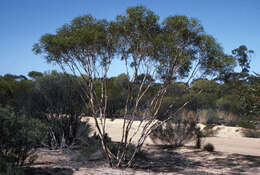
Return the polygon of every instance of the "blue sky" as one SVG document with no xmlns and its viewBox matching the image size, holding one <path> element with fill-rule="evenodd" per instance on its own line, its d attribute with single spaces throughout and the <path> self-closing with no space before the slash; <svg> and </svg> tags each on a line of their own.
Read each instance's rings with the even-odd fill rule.
<svg viewBox="0 0 260 175">
<path fill-rule="evenodd" d="M 138 0 L 47 0 L 1 0 L 0 5 L 0 76 L 7 73 L 27 75 L 28 71 L 46 71 L 58 68 L 47 64 L 41 55 L 34 55 L 31 50 L 33 44 L 37 42 L 42 35 L 46 33 L 53 33 L 64 24 L 69 22 L 75 17 L 86 14 L 90 14 L 99 19 L 104 19 L 113 20 L 117 14 L 124 14 L 126 8 L 130 6 L 143 5 L 150 9 L 160 16 L 160 21 L 168 16 L 173 15 L 185 15 L 190 17 L 194 17 L 200 20 L 207 33 L 213 35 L 222 46 L 226 53 L 231 53 L 231 50 L 243 44 L 255 51 L 251 64 L 251 70 L 260 74 L 260 0 Z M 110 75 L 117 75 L 122 71 L 120 63 L 115 63 L 112 68 Z"/>
</svg>

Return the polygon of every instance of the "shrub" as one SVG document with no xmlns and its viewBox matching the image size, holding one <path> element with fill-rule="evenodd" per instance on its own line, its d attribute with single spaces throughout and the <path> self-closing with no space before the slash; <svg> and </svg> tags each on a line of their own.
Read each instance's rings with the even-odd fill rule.
<svg viewBox="0 0 260 175">
<path fill-rule="evenodd" d="M 105 142 L 106 142 L 108 147 L 113 154 L 118 156 L 119 157 L 120 157 L 123 151 L 123 149 L 122 149 L 124 145 L 121 144 L 123 143 L 117 142 L 113 142 L 111 138 L 107 135 L 105 135 Z M 135 150 L 135 145 L 131 144 L 129 144 L 126 151 L 124 160 L 129 160 L 133 154 Z M 139 150 L 138 154 L 137 152 L 137 157 L 141 155 L 144 155 L 144 152 L 141 150 Z M 118 150 L 120 150 L 120 154 L 118 155 Z M 121 148 L 121 149 L 118 148 L 122 147 Z M 101 143 L 100 144 L 101 146 Z"/>
<path fill-rule="evenodd" d="M 65 148 L 71 148 L 76 145 L 79 146 L 86 145 L 91 129 L 90 125 L 86 122 L 81 122 L 81 116 L 63 115 L 49 115 L 48 120 L 48 128 L 49 126 L 48 136 L 45 142 L 48 147 L 52 149 Z"/>
<path fill-rule="evenodd" d="M 214 125 L 207 125 L 201 132 L 202 137 L 214 137 L 215 136 L 217 131 L 216 130 L 214 131 L 213 129 Z"/>
<path fill-rule="evenodd" d="M 1 135 L 0 140 L 0 171 L 5 172 L 11 171 L 12 168 L 15 167 L 23 166 L 26 159 L 30 160 L 31 164 L 35 159 L 34 150 L 40 145 L 42 140 L 46 134 L 47 128 L 40 120 L 28 118 L 23 115 L 18 115 L 14 113 L 11 109 L 6 109 L 0 108 L 0 131 Z"/>
<path fill-rule="evenodd" d="M 99 151 L 100 150 L 102 150 L 102 146 L 100 140 L 96 134 L 96 132 L 94 135 L 88 138 L 87 143 L 88 144 L 82 145 L 80 146 L 79 150 L 77 150 L 74 158 L 72 159 L 80 162 L 88 160 L 93 157 L 93 155 Z M 94 159 L 99 159 L 98 157 L 94 157 Z M 101 158 L 103 158 L 104 157 L 102 153 Z"/>
<path fill-rule="evenodd" d="M 238 125 L 241 127 L 251 129 L 255 129 L 255 125 L 254 122 L 253 122 L 249 120 L 242 120 L 238 122 Z"/>
<path fill-rule="evenodd" d="M 199 111 L 198 110 L 198 114 L 200 119 L 200 123 L 209 124 L 220 124 L 220 120 L 218 116 L 216 111 L 211 109 L 204 109 Z"/>
<path fill-rule="evenodd" d="M 215 111 L 211 109 L 209 109 L 207 115 L 207 124 L 219 124 L 219 119 L 217 115 L 216 111 Z"/>
<path fill-rule="evenodd" d="M 209 143 L 205 145 L 204 144 L 203 150 L 210 152 L 213 152 L 215 149 L 213 144 Z"/>
<path fill-rule="evenodd" d="M 32 89 L 31 96 L 29 99 L 28 111 L 32 116 L 40 118 L 47 122 L 48 128 L 48 136 L 44 143 L 50 148 L 55 149 L 72 148 L 73 146 L 85 144 L 89 134 L 90 130 L 90 126 L 86 123 L 81 122 L 81 113 L 87 111 L 84 100 L 83 100 L 78 92 L 82 90 L 80 84 L 83 86 L 82 82 L 79 83 L 81 80 L 74 76 L 67 74 L 59 73 L 53 70 L 52 72 L 40 78 L 37 78 L 35 82 L 35 87 Z"/>
<path fill-rule="evenodd" d="M 235 127 L 239 126 L 238 121 L 231 120 L 229 121 L 224 125 L 228 126 Z"/>
<path fill-rule="evenodd" d="M 248 129 L 250 130 L 246 130 L 245 129 L 244 134 L 245 137 L 254 138 L 260 138 L 260 131 L 258 130 Z"/>
<path fill-rule="evenodd" d="M 93 136 L 88 139 L 88 142 L 86 146 L 82 146 L 80 150 L 78 155 L 76 155 L 75 160 L 78 161 L 86 160 L 90 158 L 95 159 L 103 158 L 105 157 L 104 153 L 103 156 L 99 154 L 94 154 L 100 151 L 104 152 L 103 151 L 102 146 L 99 136 L 95 133 Z M 118 148 L 119 148 L 121 143 L 119 142 L 113 142 L 109 136 L 105 135 L 105 142 L 106 142 L 109 149 L 113 154 L 117 155 Z M 134 152 L 135 150 L 135 145 L 131 144 L 129 144 L 125 155 L 125 159 L 123 160 L 129 160 Z M 145 156 L 145 152 L 142 150 L 141 150 L 137 153 L 136 158 L 140 157 L 144 158 Z M 93 156 L 97 156 L 98 157 L 93 157 Z M 119 157 L 121 156 L 119 155 L 118 155 Z M 123 146 L 122 144 L 121 146 Z"/>
<path fill-rule="evenodd" d="M 249 129 L 255 129 L 255 127 L 256 127 L 254 122 L 249 120 L 250 119 L 242 119 L 244 120 L 230 121 L 225 125 L 230 126 L 237 126 Z"/>
<path fill-rule="evenodd" d="M 194 121 L 178 120 L 172 120 L 168 122 L 167 122 L 165 126 L 161 126 L 154 130 L 151 134 L 151 136 L 150 136 L 153 141 L 156 142 L 156 140 L 160 140 L 162 142 L 166 144 L 170 144 L 171 146 L 178 147 L 183 145 L 194 138 L 196 135 L 196 124 Z"/>
</svg>

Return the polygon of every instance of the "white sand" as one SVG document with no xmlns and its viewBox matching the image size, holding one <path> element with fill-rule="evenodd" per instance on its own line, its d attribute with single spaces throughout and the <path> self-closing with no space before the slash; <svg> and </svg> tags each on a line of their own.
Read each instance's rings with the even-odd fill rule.
<svg viewBox="0 0 260 175">
<path fill-rule="evenodd" d="M 243 131 L 244 129 L 240 127 L 232 127 L 220 125 L 213 127 L 213 130 L 217 132 L 216 133 L 215 137 L 211 137 L 207 138 L 203 141 L 204 144 L 208 143 L 212 143 L 215 147 L 215 150 L 230 153 L 234 153 L 247 155 L 251 155 L 260 156 L 260 139 L 247 138 L 243 137 Z M 106 124 L 106 129 L 109 136 L 115 141 L 120 141 L 121 139 L 122 133 L 123 119 L 114 119 L 116 120 L 107 119 Z M 134 121 L 130 135 L 132 135 L 134 131 L 138 128 L 140 121 Z M 90 117 L 87 117 L 82 120 L 89 120 L 89 122 L 95 129 L 94 119 Z M 139 130 L 133 140 L 133 143 L 136 143 L 138 139 L 141 134 L 141 130 Z M 148 137 L 145 142 L 145 146 L 147 144 L 151 145 L 155 143 Z M 201 124 L 198 125 L 200 126 L 202 130 L 205 126 L 206 125 Z M 143 126 L 146 122 L 145 122 L 141 125 Z"/>
</svg>

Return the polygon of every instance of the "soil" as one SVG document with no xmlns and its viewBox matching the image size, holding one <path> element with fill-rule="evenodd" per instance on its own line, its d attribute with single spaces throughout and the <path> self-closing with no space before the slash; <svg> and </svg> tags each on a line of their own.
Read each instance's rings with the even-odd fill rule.
<svg viewBox="0 0 260 175">
<path fill-rule="evenodd" d="M 188 175 L 192 174 L 199 175 L 238 174 L 250 174 L 255 175 L 260 173 L 260 156 L 254 156 L 238 154 L 231 154 L 219 152 L 207 152 L 187 146 L 176 149 L 158 145 L 146 145 L 145 148 L 146 154 L 142 157 L 137 159 L 134 169 L 122 169 L 110 168 L 104 159 L 92 161 L 88 160 L 84 161 L 77 161 L 73 160 L 74 153 L 66 153 L 56 150 L 39 149 L 37 153 L 39 156 L 38 160 L 31 166 L 25 170 L 25 175 L 97 175 L 109 174 L 124 175 L 142 175 L 165 174 Z"/>
</svg>

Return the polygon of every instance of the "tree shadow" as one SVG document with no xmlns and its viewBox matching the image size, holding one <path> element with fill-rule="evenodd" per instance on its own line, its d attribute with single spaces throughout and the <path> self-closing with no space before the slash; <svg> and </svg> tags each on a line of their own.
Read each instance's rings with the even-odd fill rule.
<svg viewBox="0 0 260 175">
<path fill-rule="evenodd" d="M 149 148 L 153 151 L 149 151 L 146 156 L 142 158 L 138 158 L 135 165 L 135 169 L 138 170 L 151 171 L 157 173 L 162 172 L 167 173 L 171 172 L 181 174 L 209 174 L 209 175 L 217 173 L 232 174 L 240 174 L 248 171 L 252 169 L 260 167 L 260 156 L 253 156 L 237 154 L 226 154 L 219 152 L 211 152 L 211 153 L 189 147 L 185 147 L 191 151 L 180 153 L 176 150 L 179 148 L 173 148 L 166 146 L 157 146 L 153 148 Z M 255 171 L 259 171 L 258 169 Z"/>
<path fill-rule="evenodd" d="M 28 167 L 24 169 L 24 174 L 29 175 L 73 175 L 73 170 L 69 168 L 58 168 L 42 167 Z"/>
<path fill-rule="evenodd" d="M 258 168 L 260 167 L 260 156 L 243 155 L 239 154 L 231 154 L 224 158 L 217 158 L 213 159 L 211 164 L 213 164 L 217 167 L 215 168 L 227 168 L 231 169 L 229 170 L 230 174 L 238 174 L 243 172 L 247 172 L 251 169 Z M 259 171 L 258 173 L 260 173 Z"/>
<path fill-rule="evenodd" d="M 58 150 L 39 149 L 38 154 L 39 158 L 31 165 L 28 165 L 28 166 L 24 168 L 25 173 L 23 174 L 28 175 L 35 175 L 33 174 L 40 175 L 73 175 L 73 173 L 83 167 L 84 168 L 95 168 L 103 166 L 106 162 L 104 158 L 101 158 L 97 159 L 97 158 L 90 160 L 90 156 L 84 154 L 77 151 L 64 152 L 60 150 Z"/>
<path fill-rule="evenodd" d="M 186 158 L 183 154 L 173 151 L 179 148 L 165 145 L 157 145 L 155 146 L 150 146 L 151 150 L 147 153 L 146 153 L 145 157 L 139 158 L 138 157 L 134 166 L 136 170 L 143 170 L 155 172 L 157 173 L 162 172 L 166 173 L 167 172 L 177 172 L 179 173 L 183 171 L 187 167 L 196 169 L 201 166 L 201 162 L 197 161 L 193 161 Z"/>
<path fill-rule="evenodd" d="M 174 147 L 162 145 L 151 145 L 146 147 L 144 153 L 139 155 L 136 160 L 134 167 L 130 170 L 125 171 L 132 171 L 136 172 L 141 171 L 157 173 L 174 173 L 186 175 L 193 174 L 203 174 L 207 175 L 222 174 L 230 174 L 234 175 L 243 173 L 248 171 L 253 174 L 259 174 L 260 169 L 260 156 L 253 156 L 237 154 L 230 154 L 219 152 L 208 152 L 200 150 L 190 146 L 191 147 L 186 146 L 181 148 L 181 149 Z M 74 172 L 82 168 L 87 170 L 88 169 L 93 171 L 97 168 L 103 167 L 104 168 L 109 168 L 108 164 L 106 163 L 105 159 L 92 160 L 80 161 L 70 160 L 62 160 L 54 163 L 42 162 L 34 165 L 34 167 L 30 167 L 25 169 L 25 174 L 32 175 L 73 175 L 73 171 Z M 109 169 L 106 171 L 110 171 Z"/>
</svg>

